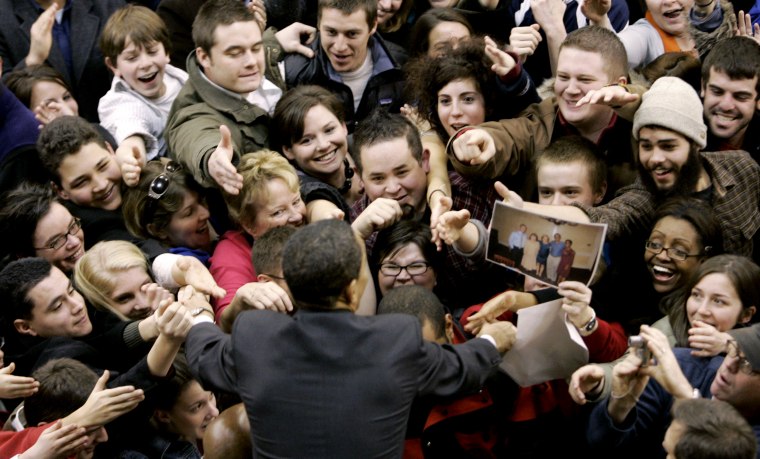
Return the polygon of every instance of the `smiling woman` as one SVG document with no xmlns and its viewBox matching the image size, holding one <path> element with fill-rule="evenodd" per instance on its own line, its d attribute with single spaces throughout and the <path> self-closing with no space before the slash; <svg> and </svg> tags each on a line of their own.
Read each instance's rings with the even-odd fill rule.
<svg viewBox="0 0 760 459">
<path fill-rule="evenodd" d="M 15 258 L 20 258 L 37 256 L 45 259 L 66 273 L 71 272 L 76 262 L 84 253 L 84 234 L 79 219 L 73 217 L 65 207 L 60 204 L 50 188 L 39 185 L 22 184 L 19 188 L 4 194 L 0 211 L 0 240 L 2 240 L 2 252 Z"/>
<path fill-rule="evenodd" d="M 304 192 L 304 200 L 309 203 L 313 198 L 327 199 L 348 215 L 349 211 L 348 207 L 359 198 L 362 192 L 361 181 L 353 179 L 355 172 L 353 160 L 348 151 L 348 135 L 342 103 L 337 97 L 324 88 L 314 85 L 301 85 L 286 92 L 276 106 L 271 126 L 271 145 L 282 152 L 299 170 Z"/>
<path fill-rule="evenodd" d="M 145 255 L 134 245 L 125 241 L 104 241 L 95 245 L 84 255 L 76 266 L 74 277 L 77 288 L 92 305 L 99 309 L 109 310 L 123 320 L 143 319 L 153 313 L 163 299 L 171 297 L 170 293 L 154 282 Z"/>
<path fill-rule="evenodd" d="M 138 184 L 134 187 L 125 190 L 122 211 L 127 229 L 134 235 L 140 238 L 152 238 L 171 248 L 173 252 L 194 256 L 206 264 L 213 247 L 214 234 L 209 221 L 209 212 L 204 200 L 204 189 L 175 162 L 169 160 L 149 161 L 142 172 Z"/>
</svg>

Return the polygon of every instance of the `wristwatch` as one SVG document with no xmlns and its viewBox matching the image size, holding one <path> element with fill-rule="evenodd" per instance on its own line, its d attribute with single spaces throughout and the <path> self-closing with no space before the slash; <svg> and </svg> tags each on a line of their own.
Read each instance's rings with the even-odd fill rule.
<svg viewBox="0 0 760 459">
<path fill-rule="evenodd" d="M 594 312 L 591 318 L 580 330 L 586 333 L 589 333 L 593 331 L 597 324 L 597 320 L 596 316 Z"/>
<path fill-rule="evenodd" d="M 201 314 L 205 311 L 206 311 L 213 315 L 213 313 L 210 309 L 203 307 L 198 307 L 194 309 L 193 309 L 190 311 L 192 316 L 195 317 Z"/>
</svg>

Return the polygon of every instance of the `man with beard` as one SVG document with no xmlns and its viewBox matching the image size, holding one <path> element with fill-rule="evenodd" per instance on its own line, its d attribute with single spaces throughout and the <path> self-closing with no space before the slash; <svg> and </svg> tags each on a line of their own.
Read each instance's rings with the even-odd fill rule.
<svg viewBox="0 0 760 459">
<path fill-rule="evenodd" d="M 702 93 L 705 119 L 708 127 L 707 150 L 712 151 L 741 149 L 748 152 L 755 160 L 760 162 L 760 117 L 755 116 L 760 105 L 760 47 L 757 42 L 747 37 L 737 36 L 720 41 L 705 59 L 702 68 Z"/>
<path fill-rule="evenodd" d="M 542 212 L 573 221 L 589 221 L 608 224 L 607 239 L 611 241 L 642 234 L 651 228 L 653 212 L 657 205 L 669 197 L 689 195 L 708 202 L 713 208 L 724 234 L 724 248 L 726 252 L 750 256 L 753 252 L 753 241 L 760 225 L 760 167 L 745 151 L 702 152 L 706 144 L 707 129 L 702 116 L 702 105 L 694 89 L 682 80 L 674 77 L 662 77 L 644 94 L 642 103 L 634 116 L 633 137 L 638 149 L 638 177 L 635 183 L 620 190 L 615 199 L 602 206 L 592 207 L 577 203 L 571 203 L 576 209 L 565 206 L 540 206 Z M 510 192 L 508 201 L 521 200 L 515 193 Z M 537 204 L 524 203 L 525 208 L 536 210 Z"/>
</svg>

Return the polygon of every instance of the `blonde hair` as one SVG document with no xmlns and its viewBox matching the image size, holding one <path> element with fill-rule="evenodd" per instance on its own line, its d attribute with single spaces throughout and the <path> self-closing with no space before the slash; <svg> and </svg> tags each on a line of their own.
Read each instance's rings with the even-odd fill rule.
<svg viewBox="0 0 760 459">
<path fill-rule="evenodd" d="M 109 296 L 116 286 L 114 274 L 134 268 L 142 268 L 152 277 L 146 257 L 136 245 L 126 241 L 103 241 L 96 244 L 83 255 L 76 265 L 74 272 L 74 282 L 78 291 L 97 309 L 111 311 L 123 320 L 129 320 L 126 316 L 112 306 Z"/>
<path fill-rule="evenodd" d="M 263 150 L 243 155 L 238 166 L 238 171 L 243 177 L 243 188 L 238 195 L 225 194 L 225 198 L 229 211 L 230 216 L 239 223 L 252 226 L 256 217 L 256 206 L 262 202 L 266 202 L 269 198 L 267 184 L 273 179 L 282 179 L 293 193 L 298 192 L 300 184 L 298 176 L 293 166 L 280 154 L 271 150 Z"/>
</svg>

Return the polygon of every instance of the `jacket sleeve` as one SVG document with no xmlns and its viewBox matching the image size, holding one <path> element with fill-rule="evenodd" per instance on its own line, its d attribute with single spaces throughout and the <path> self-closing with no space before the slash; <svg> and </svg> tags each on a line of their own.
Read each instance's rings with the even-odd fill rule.
<svg viewBox="0 0 760 459">
<path fill-rule="evenodd" d="M 570 204 L 584 211 L 593 223 L 607 223 L 606 237 L 607 241 L 613 241 L 617 238 L 634 234 L 648 232 L 654 211 L 654 200 L 652 196 L 644 187 L 638 177 L 634 184 L 620 189 L 616 197 L 608 203 L 600 206 L 592 207 L 576 203 Z"/>
<path fill-rule="evenodd" d="M 215 325 L 211 323 L 201 323 L 193 326 L 185 342 L 185 352 L 189 366 L 194 375 L 198 377 L 203 387 L 233 393 L 237 391 L 236 383 L 237 377 L 233 357 L 233 352 L 231 336 L 223 332 Z"/>
<path fill-rule="evenodd" d="M 418 395 L 432 395 L 447 397 L 461 392 L 476 391 L 482 387 L 486 379 L 499 365 L 501 357 L 495 346 L 485 339 L 476 338 L 459 345 L 441 345 L 421 340 L 421 334 L 418 334 L 421 343 L 419 368 L 420 374 L 418 384 L 419 390 Z"/>
<path fill-rule="evenodd" d="M 465 164 L 458 160 L 453 152 L 452 141 L 455 137 L 450 140 L 447 146 L 447 152 L 454 167 L 461 175 L 468 177 L 485 177 L 491 179 L 496 179 L 505 176 L 514 176 L 528 168 L 536 151 L 542 150 L 548 143 L 550 137 L 549 126 L 553 119 L 555 113 L 541 110 L 543 103 L 552 103 L 546 101 L 541 104 L 535 104 L 528 107 L 520 117 L 485 123 L 477 127 L 486 131 L 493 139 L 495 146 L 495 156 L 485 163 L 476 165 Z"/>
</svg>

